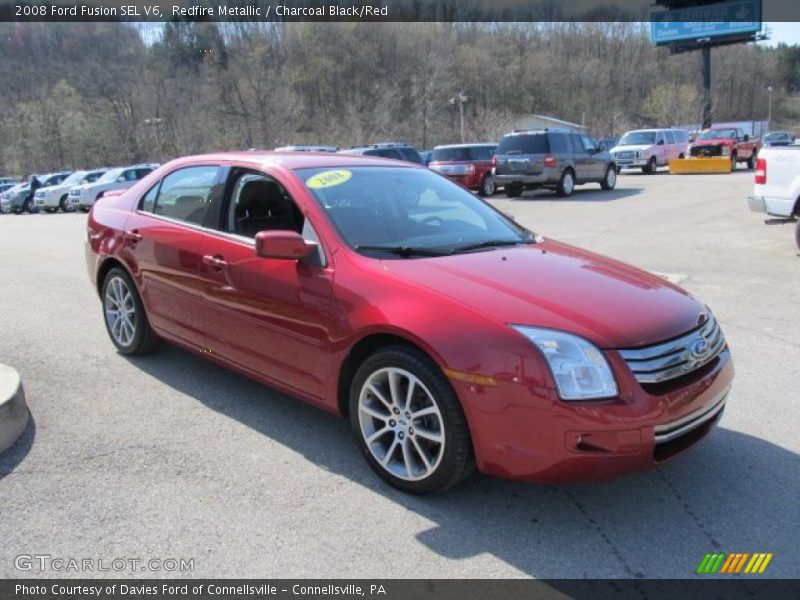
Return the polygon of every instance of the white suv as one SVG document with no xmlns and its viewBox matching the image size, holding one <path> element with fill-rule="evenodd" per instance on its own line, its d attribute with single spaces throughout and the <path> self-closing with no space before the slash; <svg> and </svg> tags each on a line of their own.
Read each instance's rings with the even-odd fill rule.
<svg viewBox="0 0 800 600">
<path fill-rule="evenodd" d="M 68 203 L 68 195 L 70 190 L 74 187 L 81 184 L 94 182 L 102 176 L 108 169 L 99 169 L 101 170 L 81 171 L 76 171 L 59 184 L 40 188 L 35 192 L 34 197 L 36 208 L 48 212 L 56 212 L 60 207 L 63 212 L 71 212 L 75 210 L 75 206 Z"/>
<path fill-rule="evenodd" d="M 619 170 L 623 168 L 641 168 L 644 173 L 655 173 L 658 167 L 668 165 L 670 158 L 685 158 L 689 141 L 687 131 L 682 129 L 643 129 L 630 131 L 624 134 L 615 147 L 610 150 Z"/>
<path fill-rule="evenodd" d="M 69 192 L 69 203 L 72 208 L 78 208 L 86 213 L 98 198 L 102 197 L 107 191 L 126 189 L 153 171 L 159 165 L 155 164 L 141 164 L 118 168 L 114 168 L 107 171 L 95 181 L 72 187 Z"/>
</svg>

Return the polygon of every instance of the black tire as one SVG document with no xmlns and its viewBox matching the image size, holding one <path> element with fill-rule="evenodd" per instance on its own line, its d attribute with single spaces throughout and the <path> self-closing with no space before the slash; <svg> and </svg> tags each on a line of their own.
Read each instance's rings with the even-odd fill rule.
<svg viewBox="0 0 800 600">
<path fill-rule="evenodd" d="M 351 384 L 349 399 L 350 424 L 357 444 L 373 471 L 393 487 L 412 494 L 425 494 L 441 492 L 462 482 L 473 473 L 475 466 L 469 430 L 460 402 L 448 380 L 434 362 L 423 353 L 413 348 L 398 345 L 382 348 L 367 358 L 358 369 Z M 436 463 L 430 473 L 421 479 L 405 479 L 392 473 L 381 465 L 370 450 L 365 440 L 359 415 L 359 402 L 361 391 L 368 379 L 386 369 L 404 370 L 417 378 L 430 393 L 441 417 L 441 428 L 444 435 L 443 450 L 440 446 L 441 455 L 436 455 Z M 390 450 L 404 434 L 391 431 L 386 432 L 393 437 L 386 441 Z M 413 424 L 419 426 L 419 419 L 409 420 L 408 436 L 413 436 Z M 389 465 L 396 453 L 403 454 L 403 449 L 399 446 L 389 453 Z M 403 415 L 401 410 L 395 422 L 399 425 Z M 417 454 L 417 467 L 422 465 L 421 457 Z M 403 444 L 410 446 L 412 439 L 408 437 Z M 392 418 L 392 414 L 386 408 L 387 418 Z M 375 419 L 380 423 L 383 419 Z"/>
<path fill-rule="evenodd" d="M 731 154 L 731 171 L 735 171 L 737 168 L 738 157 L 736 153 Z"/>
<path fill-rule="evenodd" d="M 509 183 L 504 185 L 504 189 L 506 196 L 510 198 L 515 198 L 521 196 L 523 189 L 523 185 L 519 183 Z"/>
<path fill-rule="evenodd" d="M 68 195 L 66 194 L 62 196 L 59 202 L 59 207 L 63 212 L 67 213 L 74 212 L 75 208 L 68 203 Z"/>
<path fill-rule="evenodd" d="M 81 212 L 88 213 L 90 209 L 89 207 L 81 206 L 79 208 Z"/>
<path fill-rule="evenodd" d="M 123 269 L 119 267 L 114 267 L 107 273 L 103 282 L 101 294 L 103 319 L 110 339 L 120 353 L 127 355 L 140 355 L 152 352 L 158 345 L 159 339 L 150 326 L 138 291 L 129 274 Z M 109 323 L 109 318 L 106 313 L 106 305 L 113 306 L 107 300 L 107 295 L 109 291 L 109 286 L 114 284 L 116 280 L 121 280 L 129 291 L 132 303 L 134 316 L 133 333 L 129 343 L 125 344 L 121 343 L 112 332 L 112 327 Z"/>
<path fill-rule="evenodd" d="M 652 156 L 648 161 L 648 165 L 642 168 L 643 173 L 648 174 L 655 174 L 657 171 L 657 162 L 656 157 Z"/>
<path fill-rule="evenodd" d="M 800 250 L 800 220 L 798 220 L 798 221 L 795 228 L 795 240 L 798 250 Z"/>
<path fill-rule="evenodd" d="M 756 166 L 756 158 L 757 158 L 755 153 L 752 153 L 748 159 L 747 162 L 747 168 L 750 170 L 754 170 Z"/>
<path fill-rule="evenodd" d="M 612 164 L 607 167 L 606 173 L 604 179 L 600 183 L 602 190 L 613 190 L 616 185 L 616 169 Z"/>
<path fill-rule="evenodd" d="M 568 168 L 563 171 L 556 189 L 556 194 L 560 197 L 570 197 L 574 191 L 575 183 L 575 176 L 574 171 L 570 168 Z"/>
<path fill-rule="evenodd" d="M 488 197 L 493 195 L 496 190 L 496 186 L 494 182 L 493 176 L 489 173 L 484 177 L 482 181 L 479 189 L 478 194 L 483 197 Z"/>
</svg>

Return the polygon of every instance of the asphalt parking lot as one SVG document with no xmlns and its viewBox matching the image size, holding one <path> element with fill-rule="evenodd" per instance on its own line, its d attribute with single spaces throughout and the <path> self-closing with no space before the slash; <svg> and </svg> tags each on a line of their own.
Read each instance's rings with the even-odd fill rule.
<svg viewBox="0 0 800 600">
<path fill-rule="evenodd" d="M 800 494 L 800 403 L 797 396 L 800 359 L 798 256 L 791 225 L 765 226 L 762 217 L 747 210 L 744 199 L 752 190 L 752 172 L 707 176 L 621 175 L 615 192 L 601 192 L 596 184 L 583 187 L 567 200 L 539 191 L 511 201 L 498 194 L 491 202 L 537 232 L 664 274 L 703 299 L 715 311 L 733 351 L 737 374 L 721 426 L 694 452 L 657 470 L 595 485 L 541 486 L 478 476 L 443 497 L 407 497 L 378 481 L 352 443 L 347 423 L 168 345 L 149 357 L 129 359 L 116 353 L 104 330 L 99 302 L 87 278 L 83 256 L 84 214 L 0 215 L 0 359 L 21 373 L 34 420 L 21 440 L 0 459 L 0 577 L 26 576 L 15 568 L 16 555 L 41 554 L 67 558 L 194 558 L 193 573 L 160 572 L 155 576 L 230 577 L 533 577 L 542 578 L 689 577 L 707 552 L 774 552 L 765 577 L 795 577 L 800 563 L 798 505 Z M 77 576 L 81 573 L 33 571 L 27 575 Z"/>
</svg>

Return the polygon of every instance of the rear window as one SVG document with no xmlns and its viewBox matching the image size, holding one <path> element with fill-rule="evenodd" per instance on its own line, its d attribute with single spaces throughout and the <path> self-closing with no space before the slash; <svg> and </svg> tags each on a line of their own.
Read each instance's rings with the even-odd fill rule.
<svg viewBox="0 0 800 600">
<path fill-rule="evenodd" d="M 538 134 L 528 135 L 524 134 L 520 135 L 510 135 L 502 138 L 497 148 L 496 154 L 500 155 L 511 154 L 545 154 L 549 152 L 549 146 L 546 134 Z"/>
<path fill-rule="evenodd" d="M 494 146 L 477 146 L 475 147 L 455 147 L 434 149 L 431 159 L 432 162 L 437 161 L 468 161 L 487 160 L 491 159 L 494 154 Z"/>
</svg>

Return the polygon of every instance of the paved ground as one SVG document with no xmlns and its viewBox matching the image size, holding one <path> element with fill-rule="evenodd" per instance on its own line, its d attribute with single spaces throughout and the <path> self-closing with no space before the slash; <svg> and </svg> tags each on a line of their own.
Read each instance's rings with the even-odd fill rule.
<svg viewBox="0 0 800 600">
<path fill-rule="evenodd" d="M 593 185 L 566 201 L 545 193 L 492 201 L 534 230 L 669 275 L 705 300 L 715 311 L 733 349 L 738 375 L 721 426 L 702 447 L 679 461 L 655 471 L 597 485 L 539 486 L 478 477 L 446 496 L 411 498 L 382 485 L 358 456 L 345 423 L 170 346 L 150 357 L 130 361 L 116 354 L 105 333 L 97 299 L 86 277 L 82 251 L 85 215 L 0 216 L 0 358 L 21 371 L 35 422 L 16 446 L 0 458 L 0 578 L 22 575 L 13 565 L 16 555 L 41 553 L 68 558 L 194 558 L 194 576 L 433 577 L 688 577 L 706 552 L 775 552 L 768 576 L 796 577 L 800 558 L 797 510 L 800 488 L 798 375 L 800 371 L 798 257 L 790 225 L 767 226 L 744 206 L 753 174 L 693 177 L 622 175 L 617 191 L 605 194 Z"/>
</svg>

